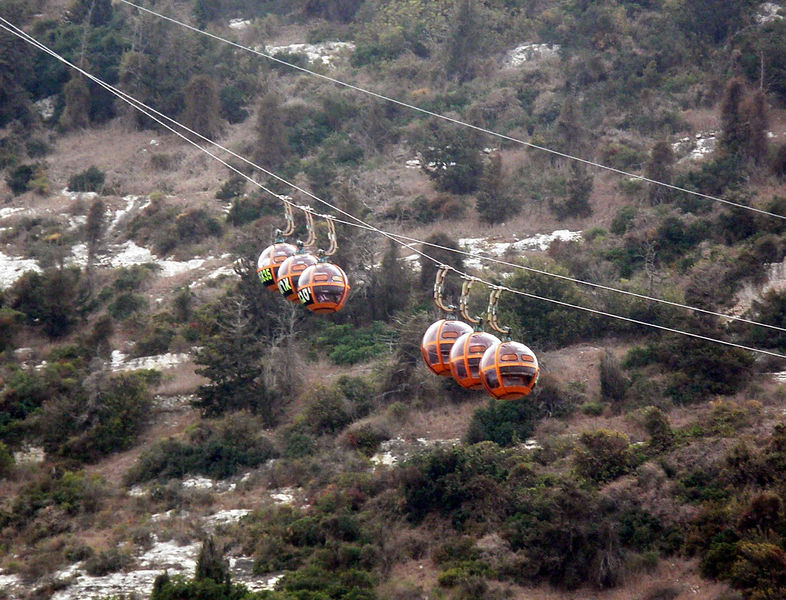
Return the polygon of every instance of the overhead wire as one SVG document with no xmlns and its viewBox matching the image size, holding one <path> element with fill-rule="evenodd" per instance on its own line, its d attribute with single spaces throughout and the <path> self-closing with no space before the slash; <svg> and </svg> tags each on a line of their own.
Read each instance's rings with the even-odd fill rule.
<svg viewBox="0 0 786 600">
<path fill-rule="evenodd" d="M 122 91 L 96 77 L 69 61 L 2 17 L 0 17 L 0 28 L 16 36 L 63 63 L 112 93 L 168 130 L 210 156 L 264 191 L 297 208 L 305 209 L 266 187 L 197 143 L 186 135 L 159 119 L 156 115 L 160 115 L 184 130 L 205 140 L 223 150 L 232 153 L 221 146 L 173 119 L 156 111 Z M 786 358 L 783 354 L 744 345 L 615 314 L 529 293 L 502 285 L 495 284 L 474 276 L 474 279 L 490 287 L 501 289 L 510 293 L 639 325 L 753 352 L 780 358 Z M 324 204 L 330 208 L 356 221 L 344 223 L 370 230 L 386 237 L 401 245 L 409 248 L 427 260 L 439 265 L 440 261 L 433 257 L 396 239 L 396 235 L 384 231 L 343 210 L 278 176 L 258 167 L 262 171 L 270 174 L 280 181 Z M 465 279 L 472 276 L 456 268 L 449 268 Z"/>
<path fill-rule="evenodd" d="M 634 292 L 551 272 L 520 264 L 506 261 L 492 257 L 488 257 L 390 232 L 383 232 L 386 237 L 393 237 L 412 243 L 420 244 L 493 263 L 548 276 L 599 289 L 717 317 L 784 332 L 786 328 L 740 317 Z M 239 154 L 143 103 L 115 87 L 102 81 L 88 73 L 81 71 L 84 75 L 114 93 L 121 94 L 131 101 L 152 112 L 205 141 L 258 170 L 316 201 L 324 204 L 335 210 L 337 209 L 309 191 L 290 182 Z M 273 192 L 224 161 L 219 161 L 233 171 L 247 179 L 268 193 L 275 195 L 290 206 L 304 211 L 308 208 L 296 204 L 284 197 Z M 336 219 L 338 223 L 362 228 L 382 233 L 382 230 L 362 222 L 354 223 Z M 221 160 L 212 154 L 207 153 L 216 160 Z M 339 210 L 343 214 L 351 216 Z"/>
<path fill-rule="evenodd" d="M 516 263 L 513 263 L 496 258 L 474 254 L 462 250 L 420 240 L 392 232 L 386 232 L 387 237 L 393 236 L 411 243 L 416 243 L 497 264 L 543 275 L 606 291 L 622 294 L 632 297 L 713 316 L 726 320 L 735 321 L 778 331 L 786 332 L 786 328 L 716 311 L 693 306 L 678 302 L 655 297 L 594 282 L 555 273 Z M 323 200 L 312 193 L 280 177 L 275 173 L 261 166 L 199 133 L 182 125 L 170 117 L 146 105 L 140 103 L 145 109 L 153 112 L 157 115 L 174 123 L 183 129 L 269 176 L 287 185 L 318 202 L 326 204 Z M 291 202 L 279 195 L 280 199 L 301 210 L 305 208 Z M 252 179 L 248 179 L 269 193 L 275 194 Z M 247 178 L 244 174 L 235 168 L 223 163 L 237 173 Z M 339 220 L 335 221 L 347 225 L 357 226 L 357 224 Z M 382 231 L 363 223 L 362 228 L 367 228 L 371 230 Z M 139 101 L 126 94 L 134 103 Z M 115 88 L 117 92 L 125 94 L 122 90 Z"/>
<path fill-rule="evenodd" d="M 318 72 L 282 59 L 257 49 L 246 46 L 160 13 L 127 0 L 118 0 L 120 2 L 197 33 L 296 70 L 332 83 L 402 107 L 488 135 L 589 166 L 648 183 L 731 206 L 776 218 L 786 220 L 786 215 L 782 215 L 722 198 L 661 181 L 573 155 L 488 129 L 468 122 L 423 108 L 418 106 Z"/>
<path fill-rule="evenodd" d="M 497 264 L 564 280 L 578 284 L 670 306 L 713 316 L 730 321 L 735 321 L 778 331 L 786 332 L 786 328 L 745 318 L 664 299 L 555 273 L 516 263 L 512 263 L 493 257 L 484 256 L 390 232 L 385 232 L 361 221 L 354 223 L 337 219 L 337 223 L 358 227 L 381 233 L 389 238 L 393 237 L 412 243 L 416 243 Z M 143 103 L 115 87 L 103 81 L 81 69 L 82 74 L 111 92 L 124 96 L 127 103 L 136 103 L 141 107 L 175 124 L 180 128 L 227 153 L 250 166 L 303 194 L 347 216 L 355 217 L 331 205 L 309 191 L 290 182 L 239 154 Z M 256 185 L 266 192 L 276 196 L 283 202 L 302 211 L 309 209 L 294 203 L 282 195 L 277 194 L 213 154 L 205 151 L 212 157 L 234 172 Z M 328 216 L 316 214 L 322 217 Z"/>
</svg>

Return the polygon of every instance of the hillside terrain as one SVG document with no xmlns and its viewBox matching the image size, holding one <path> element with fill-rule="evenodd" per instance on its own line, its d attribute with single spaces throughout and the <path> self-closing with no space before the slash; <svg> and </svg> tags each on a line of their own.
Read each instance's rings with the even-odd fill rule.
<svg viewBox="0 0 786 600">
<path fill-rule="evenodd" d="M 137 0 L 78 0 L 0 0 L 0 489 L 0 599 L 93 598 L 324 600 L 582 600 L 778 599 L 786 597 L 786 155 L 786 8 L 772 2 L 711 0 L 336 0 Z M 421 337 L 442 315 L 432 302 L 437 263 L 452 266 L 444 284 L 445 301 L 458 304 L 462 271 L 479 278 L 468 299 L 473 314 L 486 308 L 489 284 L 503 286 L 497 318 L 539 358 L 539 385 L 524 399 L 499 401 L 431 373 L 420 356 Z M 293 241 L 308 236 L 302 205 L 314 207 L 316 247 L 328 246 L 327 217 L 337 217 L 338 249 L 330 260 L 344 269 L 351 285 L 348 301 L 337 314 L 316 315 L 261 285 L 256 259 L 286 225 L 283 199 L 295 203 Z M 60 56 L 176 122 L 144 115 L 111 92 L 11 33 L 16 25 Z"/>
</svg>

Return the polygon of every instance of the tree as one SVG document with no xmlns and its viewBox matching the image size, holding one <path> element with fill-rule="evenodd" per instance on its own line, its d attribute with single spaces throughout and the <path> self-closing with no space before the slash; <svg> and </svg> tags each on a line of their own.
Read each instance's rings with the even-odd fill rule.
<svg viewBox="0 0 786 600">
<path fill-rule="evenodd" d="M 574 217 L 589 217 L 592 213 L 592 208 L 589 202 L 594 185 L 594 178 L 583 163 L 573 162 L 570 166 L 570 175 L 567 181 L 564 196 L 560 198 L 551 198 L 550 207 L 559 220 Z"/>
<path fill-rule="evenodd" d="M 113 10 L 111 0 L 75 0 L 68 10 L 68 18 L 73 23 L 79 24 L 87 22 L 94 27 L 98 27 L 106 25 L 110 23 L 113 17 Z"/>
<path fill-rule="evenodd" d="M 472 0 L 459 0 L 456 9 L 453 21 L 454 25 L 447 40 L 446 57 L 447 57 L 446 70 L 448 75 L 456 78 L 460 84 L 472 78 L 472 64 L 479 47 L 483 30 L 476 7 L 477 3 Z"/>
<path fill-rule="evenodd" d="M 409 296 L 410 284 L 409 274 L 398 258 L 398 244 L 393 240 L 389 240 L 387 249 L 379 266 L 373 270 L 367 298 L 369 305 L 371 320 L 388 320 L 395 311 L 402 309 L 405 305 Z"/>
<path fill-rule="evenodd" d="M 633 460 L 628 437 L 619 431 L 598 430 L 596 431 L 584 431 L 579 438 L 580 446 L 576 449 L 574 459 L 577 472 L 580 476 L 597 483 L 604 483 L 612 480 L 628 472 L 632 466 Z"/>
<path fill-rule="evenodd" d="M 87 85 L 80 74 L 75 73 L 64 88 L 65 104 L 65 109 L 60 119 L 59 124 L 64 130 L 83 129 L 89 125 L 90 104 L 90 93 Z"/>
<path fill-rule="evenodd" d="M 742 119 L 745 138 L 744 154 L 758 165 L 767 158 L 768 147 L 767 134 L 769 126 L 765 94 L 762 89 L 758 89 L 746 97 L 742 102 L 740 109 L 740 115 Z"/>
<path fill-rule="evenodd" d="M 651 180 L 668 184 L 672 184 L 673 178 L 674 153 L 670 144 L 666 140 L 662 140 L 655 143 L 645 165 L 644 176 Z M 664 186 L 650 183 L 648 189 L 648 197 L 650 204 L 654 205 L 664 203 L 669 201 L 671 196 L 671 190 Z"/>
<path fill-rule="evenodd" d="M 586 128 L 582 125 L 583 117 L 575 95 L 569 92 L 563 103 L 554 128 L 554 138 L 553 143 L 556 149 L 566 154 L 580 156 L 584 153 L 586 138 Z M 553 164 L 563 164 L 567 159 L 551 154 L 551 160 Z M 575 164 L 572 160 L 570 164 Z"/>
<path fill-rule="evenodd" d="M 210 382 L 199 387 L 194 405 L 206 417 L 214 417 L 229 411 L 248 409 L 261 415 L 266 424 L 271 425 L 275 423 L 274 398 L 268 389 L 263 376 L 262 360 L 265 355 L 267 340 L 259 336 L 248 310 L 248 306 L 241 298 L 233 297 L 216 308 L 214 332 L 203 343 L 195 358 L 196 365 L 204 365 L 195 372 L 208 378 Z"/>
<path fill-rule="evenodd" d="M 672 430 L 667 415 L 657 407 L 651 406 L 645 410 L 643 426 L 645 430 L 650 436 L 649 447 L 656 452 L 663 452 L 668 450 L 674 445 L 674 434 Z"/>
<path fill-rule="evenodd" d="M 719 139 L 719 149 L 728 154 L 735 155 L 739 154 L 746 145 L 746 127 L 740 112 L 740 106 L 745 94 L 744 83 L 741 78 L 735 77 L 727 83 L 721 102 L 720 112 L 721 124 L 721 131 Z"/>
<path fill-rule="evenodd" d="M 608 400 L 617 407 L 625 400 L 630 382 L 623 372 L 618 361 L 610 351 L 605 350 L 600 362 L 600 377 L 601 395 L 604 399 Z"/>
<path fill-rule="evenodd" d="M 230 578 L 229 565 L 223 554 L 216 546 L 213 536 L 208 536 L 203 543 L 198 556 L 195 572 L 195 579 L 210 579 L 218 583 L 223 583 L 230 584 Z"/>
<path fill-rule="evenodd" d="M 477 189 L 483 170 L 481 159 L 481 145 L 479 137 L 475 131 L 432 122 L 412 140 L 418 149 L 423 172 L 435 181 L 438 189 L 458 194 L 468 194 Z"/>
<path fill-rule="evenodd" d="M 734 32 L 742 28 L 747 21 L 746 16 L 754 5 L 755 0 L 739 0 L 731 2 L 727 0 L 693 0 L 682 2 L 675 2 L 670 10 L 675 11 L 677 23 L 687 34 L 708 40 L 715 44 L 721 44 Z"/>
<path fill-rule="evenodd" d="M 101 199 L 97 198 L 90 207 L 85 225 L 85 235 L 87 246 L 87 269 L 90 270 L 95 259 L 95 256 L 99 248 L 105 231 L 106 225 L 105 221 L 106 217 L 105 212 L 105 206 Z"/>
<path fill-rule="evenodd" d="M 502 171 L 502 160 L 499 151 L 491 154 L 484 168 L 476 200 L 476 208 L 482 221 L 492 224 L 502 223 L 510 216 L 517 213 L 521 210 L 521 206 L 515 198 L 507 192 Z"/>
<path fill-rule="evenodd" d="M 207 75 L 195 75 L 190 79 L 183 92 L 185 101 L 185 107 L 182 117 L 183 124 L 205 137 L 211 138 L 218 134 L 220 127 L 220 102 L 215 81 Z"/>
<path fill-rule="evenodd" d="M 423 293 L 430 297 L 435 282 L 438 264 L 448 265 L 458 270 L 463 270 L 463 264 L 464 260 L 462 255 L 446 249 L 436 248 L 425 244 L 422 248 L 422 252 L 430 258 L 420 256 L 420 287 Z M 442 232 L 437 232 L 426 237 L 425 242 L 446 248 L 459 250 L 457 242 L 447 234 Z M 451 297 L 457 298 L 460 287 L 456 277 L 447 277 L 444 286 L 445 302 L 449 304 Z"/>
<path fill-rule="evenodd" d="M 274 92 L 268 92 L 261 100 L 257 111 L 256 130 L 257 134 L 256 157 L 262 166 L 273 168 L 280 166 L 291 153 L 282 114 L 280 107 L 281 101 L 278 95 Z"/>
<path fill-rule="evenodd" d="M 32 66 L 34 62 L 31 46 L 14 35 L 3 30 L 0 33 L 0 127 L 4 127 L 9 122 L 16 119 L 27 119 L 31 116 L 28 85 L 34 78 Z M 22 2 L 3 5 L 3 15 L 6 19 L 19 25 L 23 23 L 27 11 Z"/>
<path fill-rule="evenodd" d="M 54 269 L 42 273 L 28 272 L 14 284 L 12 293 L 13 299 L 11 307 L 25 314 L 29 323 L 40 326 L 50 338 L 59 338 L 69 333 L 77 321 L 77 292 L 80 275 L 79 269 Z"/>
</svg>

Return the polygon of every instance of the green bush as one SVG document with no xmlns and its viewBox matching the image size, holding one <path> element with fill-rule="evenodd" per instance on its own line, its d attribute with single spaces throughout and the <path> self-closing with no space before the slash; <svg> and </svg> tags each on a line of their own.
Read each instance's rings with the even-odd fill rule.
<svg viewBox="0 0 786 600">
<path fill-rule="evenodd" d="M 224 182 L 219 190 L 215 195 L 216 199 L 223 200 L 231 200 L 240 196 L 244 191 L 246 183 L 246 179 L 238 175 L 234 175 Z"/>
<path fill-rule="evenodd" d="M 85 562 L 84 567 L 86 572 L 93 577 L 101 577 L 124 569 L 131 565 L 133 561 L 132 557 L 128 554 L 116 548 L 113 548 L 108 550 L 100 552 L 99 554 L 90 556 Z"/>
<path fill-rule="evenodd" d="M 256 467 L 276 455 L 272 442 L 265 436 L 260 434 L 254 419 L 241 413 L 217 422 L 204 422 L 190 431 L 185 441 L 170 438 L 157 443 L 141 454 L 136 464 L 126 475 L 126 481 L 133 483 L 154 479 L 163 480 L 181 477 L 187 474 L 200 474 L 218 479 L 235 475 L 240 469 Z"/>
<path fill-rule="evenodd" d="M 579 476 L 597 483 L 604 483 L 617 478 L 625 474 L 633 467 L 634 461 L 627 436 L 619 432 L 606 430 L 586 431 L 579 436 L 579 447 L 575 450 L 574 463 Z"/>
<path fill-rule="evenodd" d="M 107 308 L 109 313 L 115 320 L 123 320 L 127 319 L 136 313 L 142 312 L 148 310 L 148 302 L 146 297 L 142 295 L 129 292 L 124 292 L 117 296 L 113 302 Z"/>
<path fill-rule="evenodd" d="M 497 401 L 491 400 L 487 406 L 476 410 L 465 434 L 465 441 L 470 444 L 486 441 L 491 441 L 501 446 L 508 446 L 523 442 L 532 435 L 538 415 L 538 410 L 528 397 L 520 400 L 508 401 Z"/>
<path fill-rule="evenodd" d="M 326 355 L 335 365 L 350 365 L 377 358 L 386 353 L 393 336 L 392 329 L 382 321 L 374 321 L 369 327 L 360 327 L 350 324 L 341 324 L 327 323 L 318 332 L 312 343 L 311 355 L 315 358 Z"/>
<path fill-rule="evenodd" d="M 28 164 L 26 165 L 20 165 L 10 171 L 6 177 L 6 182 L 14 195 L 18 195 L 27 191 L 30 182 L 33 178 L 35 171 L 35 166 Z"/>
<path fill-rule="evenodd" d="M 78 385 L 67 395 L 57 395 L 42 406 L 36 425 L 44 446 L 49 453 L 79 460 L 95 460 L 108 454 L 129 448 L 147 423 L 153 401 L 147 387 L 158 382 L 160 375 L 156 372 L 137 371 L 107 377 L 103 375 L 92 376 L 88 390 Z"/>
<path fill-rule="evenodd" d="M 2 441 L 0 441 L 0 479 L 7 477 L 12 473 L 15 461 L 13 455 Z"/>
<path fill-rule="evenodd" d="M 75 192 L 99 192 L 103 187 L 105 180 L 105 174 L 95 166 L 91 166 L 86 170 L 71 176 L 68 181 L 68 189 Z"/>
</svg>

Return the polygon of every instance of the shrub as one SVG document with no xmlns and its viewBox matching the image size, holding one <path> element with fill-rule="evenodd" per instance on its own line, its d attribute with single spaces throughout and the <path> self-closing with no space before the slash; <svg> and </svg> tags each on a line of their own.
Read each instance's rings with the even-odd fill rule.
<svg viewBox="0 0 786 600">
<path fill-rule="evenodd" d="M 128 292 L 124 292 L 118 296 L 107 308 L 112 317 L 118 320 L 124 320 L 130 318 L 134 313 L 145 311 L 148 307 L 148 303 L 145 296 Z"/>
<path fill-rule="evenodd" d="M 126 480 L 131 483 L 146 481 L 152 479 L 164 480 L 183 476 L 187 474 L 200 474 L 215 478 L 224 478 L 234 475 L 243 467 L 250 468 L 256 467 L 275 455 L 273 444 L 266 436 L 260 434 L 254 420 L 241 413 L 217 422 L 204 422 L 189 432 L 187 440 L 183 441 L 171 438 L 161 441 L 142 453 L 134 466 L 126 475 Z"/>
<path fill-rule="evenodd" d="M 625 233 L 631 225 L 636 214 L 636 210 L 633 206 L 627 205 L 619 209 L 619 210 L 613 219 L 610 226 L 610 232 L 616 235 L 621 235 Z"/>
<path fill-rule="evenodd" d="M 35 171 L 35 166 L 28 164 L 18 166 L 10 171 L 6 178 L 6 182 L 14 195 L 18 195 L 27 191 L 29 183 L 33 178 Z"/>
<path fill-rule="evenodd" d="M 68 181 L 68 189 L 75 192 L 99 192 L 103 186 L 105 181 L 105 173 L 100 170 L 95 166 L 91 166 L 86 170 L 71 176 Z"/>
<path fill-rule="evenodd" d="M 85 382 L 85 388 L 77 387 L 67 396 L 59 395 L 46 402 L 43 406 L 37 422 L 45 449 L 50 453 L 79 460 L 94 460 L 108 454 L 126 449 L 134 443 L 147 421 L 152 403 L 152 398 L 147 385 L 156 383 L 156 372 L 137 371 L 108 377 L 96 373 Z"/>
<path fill-rule="evenodd" d="M 387 353 L 392 336 L 392 329 L 382 321 L 374 321 L 369 327 L 358 327 L 351 324 L 325 324 L 318 333 L 312 345 L 312 355 L 319 356 L 326 355 L 335 365 L 350 365 L 378 358 L 382 355 Z"/>
<path fill-rule="evenodd" d="M 645 409 L 643 426 L 645 430 L 650 436 L 649 447 L 656 452 L 661 452 L 669 450 L 674 445 L 674 434 L 670 426 L 667 416 L 659 408 L 651 406 Z"/>
<path fill-rule="evenodd" d="M 581 477 L 597 483 L 605 483 L 627 473 L 633 465 L 633 458 L 627 436 L 617 431 L 598 430 L 591 432 L 583 432 L 579 438 L 580 447 L 575 450 L 574 462 L 577 472 Z"/>
<path fill-rule="evenodd" d="M 133 561 L 132 557 L 127 553 L 122 551 L 117 548 L 113 548 L 108 550 L 100 552 L 99 554 L 88 557 L 84 565 L 86 572 L 93 577 L 101 577 L 124 569 L 129 566 Z"/>
<path fill-rule="evenodd" d="M 5 444 L 0 440 L 0 479 L 7 477 L 12 473 L 14 464 L 14 457 Z"/>
<path fill-rule="evenodd" d="M 231 200 L 241 195 L 245 189 L 246 179 L 235 174 L 222 184 L 222 186 L 219 191 L 215 195 L 216 199 L 223 200 Z"/>
<path fill-rule="evenodd" d="M 497 401 L 491 400 L 487 406 L 476 410 L 468 427 L 465 437 L 466 442 L 472 444 L 484 441 L 491 441 L 501 446 L 508 446 L 523 442 L 532 435 L 538 415 L 537 409 L 528 397 L 522 400 L 508 401 Z"/>
</svg>

